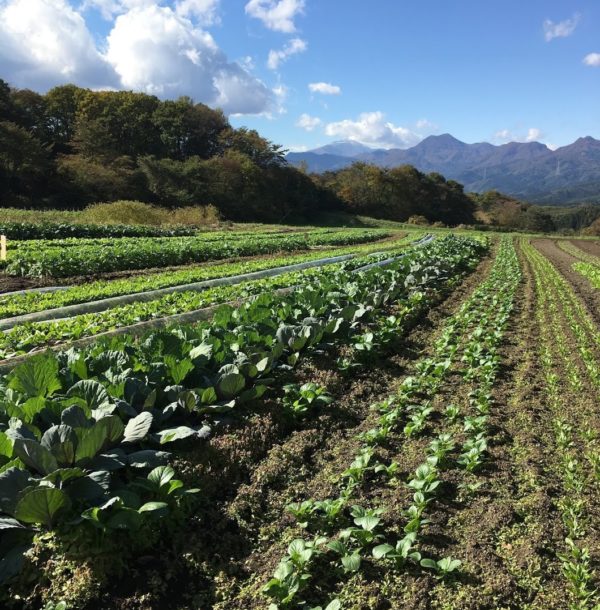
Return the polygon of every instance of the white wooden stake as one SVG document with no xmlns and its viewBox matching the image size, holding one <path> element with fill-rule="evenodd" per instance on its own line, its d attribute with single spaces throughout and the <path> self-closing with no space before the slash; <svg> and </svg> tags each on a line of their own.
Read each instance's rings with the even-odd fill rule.
<svg viewBox="0 0 600 610">
<path fill-rule="evenodd" d="M 0 259 L 1 261 L 5 261 L 7 257 L 7 243 L 6 236 L 4 235 L 0 235 Z"/>
</svg>

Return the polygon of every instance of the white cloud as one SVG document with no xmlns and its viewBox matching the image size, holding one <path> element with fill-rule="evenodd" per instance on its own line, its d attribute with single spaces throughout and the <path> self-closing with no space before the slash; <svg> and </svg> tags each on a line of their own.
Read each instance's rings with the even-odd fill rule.
<svg viewBox="0 0 600 610">
<path fill-rule="evenodd" d="M 61 83 L 74 82 L 84 86 L 96 87 L 116 85 L 117 81 L 109 66 L 98 51 L 83 18 L 64 0 L 10 0 L 0 4 L 0 60 L 4 78 L 19 87 L 30 87 L 43 90 Z"/>
<path fill-rule="evenodd" d="M 204 25 L 211 25 L 220 22 L 217 11 L 221 0 L 175 0 L 173 4 L 175 12 L 180 16 L 192 19 Z M 164 4 L 164 0 L 84 0 L 80 10 L 86 10 L 90 8 L 96 8 L 106 20 L 112 21 L 115 16 L 126 13 L 132 9 L 155 7 Z"/>
<path fill-rule="evenodd" d="M 135 0 L 85 0 L 81 6 L 81 10 L 84 11 L 90 8 L 96 8 L 106 20 L 112 20 L 116 15 L 124 13 L 134 8 L 143 8 L 159 4 L 161 0 Z"/>
<path fill-rule="evenodd" d="M 360 142 L 370 146 L 382 148 L 392 148 L 397 147 L 404 148 L 414 145 L 423 138 L 405 127 L 397 126 L 385 120 L 385 115 L 381 111 L 363 113 L 359 115 L 358 120 L 354 121 L 348 119 L 327 124 L 325 130 L 326 135 L 339 137 Z"/>
<path fill-rule="evenodd" d="M 89 31 L 81 13 L 74 10 L 67 0 L 0 0 L 0 62 L 5 80 L 18 87 L 28 87 L 43 91 L 53 86 L 67 82 L 94 89 L 130 89 L 169 98 L 185 95 L 214 107 L 219 106 L 228 114 L 261 114 L 270 112 L 276 105 L 276 94 L 252 74 L 249 67 L 229 60 L 216 44 L 211 35 L 198 25 L 200 20 L 214 19 L 218 0 L 177 0 L 172 7 L 159 6 L 157 0 L 88 0 L 88 5 L 103 9 L 113 22 L 108 37 L 97 42 Z M 113 11 L 119 11 L 115 19 Z"/>
<path fill-rule="evenodd" d="M 220 22 L 218 11 L 220 0 L 178 0 L 175 4 L 175 9 L 178 14 L 184 17 L 193 18 L 197 20 L 204 25 L 211 25 Z"/>
<path fill-rule="evenodd" d="M 299 14 L 303 12 L 305 5 L 305 0 L 250 0 L 245 7 L 245 12 L 252 17 L 261 20 L 266 27 L 272 30 L 288 33 L 293 33 L 297 30 L 293 19 Z"/>
<path fill-rule="evenodd" d="M 308 45 L 305 41 L 299 38 L 294 38 L 287 43 L 281 50 L 270 50 L 269 52 L 267 64 L 271 70 L 276 70 L 280 64 L 286 61 L 291 56 L 306 51 Z"/>
<path fill-rule="evenodd" d="M 496 132 L 493 137 L 493 140 L 498 143 L 519 142 L 542 142 L 545 137 L 544 133 L 538 128 L 531 127 L 527 131 L 527 133 L 515 133 L 508 129 L 503 129 Z"/>
<path fill-rule="evenodd" d="M 222 107 L 226 113 L 254 114 L 266 111 L 270 105 L 271 93 L 266 86 L 236 63 L 228 61 L 209 33 L 195 27 L 191 22 L 167 7 L 149 6 L 145 8 L 133 9 L 125 14 L 118 16 L 107 40 L 106 58 L 119 76 L 122 86 L 163 97 L 174 97 L 185 94 L 210 105 Z"/>
<path fill-rule="evenodd" d="M 296 122 L 296 126 L 301 128 L 307 131 L 312 131 L 322 123 L 321 119 L 317 117 L 313 117 L 306 113 L 303 113 Z"/>
<path fill-rule="evenodd" d="M 438 128 L 439 127 L 427 119 L 426 118 L 422 118 L 417 121 L 415 125 L 417 129 L 422 130 L 434 130 Z"/>
<path fill-rule="evenodd" d="M 533 142 L 540 141 L 544 136 L 540 129 L 536 128 L 529 128 L 528 131 L 527 135 L 525 139 L 526 142 Z"/>
<path fill-rule="evenodd" d="M 590 53 L 584 58 L 583 63 L 588 66 L 595 67 L 600 67 L 600 53 Z"/>
<path fill-rule="evenodd" d="M 341 94 L 341 89 L 339 86 L 324 82 L 319 82 L 315 83 L 310 83 L 308 86 L 310 91 L 314 93 L 320 93 L 326 95 L 337 95 Z"/>
<path fill-rule="evenodd" d="M 571 18 L 560 22 L 554 22 L 547 18 L 543 23 L 543 28 L 545 39 L 548 43 L 555 38 L 570 36 L 575 30 L 580 20 L 580 15 L 576 12 Z"/>
</svg>

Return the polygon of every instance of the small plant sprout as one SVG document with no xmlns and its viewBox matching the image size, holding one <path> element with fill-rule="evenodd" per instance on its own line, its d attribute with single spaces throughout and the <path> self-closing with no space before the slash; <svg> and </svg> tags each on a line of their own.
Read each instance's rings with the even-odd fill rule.
<svg viewBox="0 0 600 610">
<path fill-rule="evenodd" d="M 304 528 L 308 526 L 309 519 L 315 507 L 315 503 L 311 500 L 306 500 L 299 503 L 291 503 L 286 506 L 286 511 L 292 514 L 297 520 L 299 525 Z"/>
<path fill-rule="evenodd" d="M 404 538 L 398 541 L 395 546 L 386 543 L 374 547 L 372 552 L 374 559 L 384 559 L 391 560 L 395 563 L 397 567 L 402 567 L 408 561 L 420 562 L 421 554 L 413 549 L 417 535 L 415 531 L 407 534 Z"/>
<path fill-rule="evenodd" d="M 348 573 L 352 572 L 356 572 L 360 569 L 361 561 L 360 549 L 355 549 L 351 548 L 341 540 L 335 540 L 327 544 L 328 548 L 340 556 L 343 571 Z"/>
<path fill-rule="evenodd" d="M 455 573 L 459 569 L 462 564 L 461 560 L 454 559 L 450 557 L 446 557 L 440 560 L 436 560 L 428 558 L 422 559 L 420 563 L 422 567 L 429 569 L 434 570 L 439 578 L 445 578 Z"/>
<path fill-rule="evenodd" d="M 375 466 L 374 473 L 384 473 L 391 481 L 395 480 L 401 466 L 396 462 L 394 461 L 387 465 L 380 463 Z"/>
<path fill-rule="evenodd" d="M 283 404 L 285 411 L 295 417 L 299 417 L 305 415 L 308 411 L 317 406 L 325 405 L 329 405 L 333 400 L 324 387 L 311 382 L 299 386 L 296 384 L 291 384 L 284 386 L 285 395 L 283 399 Z"/>
<path fill-rule="evenodd" d="M 453 422 L 457 420 L 460 414 L 460 407 L 456 405 L 450 404 L 445 409 L 444 413 L 446 418 L 451 422 Z"/>
</svg>

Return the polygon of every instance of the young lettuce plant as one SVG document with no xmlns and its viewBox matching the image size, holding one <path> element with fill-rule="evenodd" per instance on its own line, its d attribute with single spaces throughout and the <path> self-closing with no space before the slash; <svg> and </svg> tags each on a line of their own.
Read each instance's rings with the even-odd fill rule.
<svg viewBox="0 0 600 610">
<path fill-rule="evenodd" d="M 461 560 L 453 559 L 450 557 L 446 557 L 440 560 L 436 560 L 428 558 L 422 559 L 420 563 L 422 567 L 435 571 L 438 578 L 445 578 L 455 573 L 459 569 L 462 564 Z"/>
<path fill-rule="evenodd" d="M 421 560 L 421 554 L 413 549 L 417 536 L 416 532 L 412 532 L 407 534 L 404 538 L 398 541 L 395 546 L 386 543 L 378 546 L 374 547 L 372 553 L 375 559 L 384 559 L 393 561 L 398 568 L 403 567 L 407 561 L 413 561 L 417 563 Z"/>
<path fill-rule="evenodd" d="M 311 410 L 318 406 L 325 406 L 333 403 L 333 398 L 327 392 L 325 387 L 310 382 L 299 386 L 296 384 L 291 384 L 284 386 L 285 395 L 283 399 L 283 404 L 285 412 L 296 418 L 302 417 Z"/>
</svg>

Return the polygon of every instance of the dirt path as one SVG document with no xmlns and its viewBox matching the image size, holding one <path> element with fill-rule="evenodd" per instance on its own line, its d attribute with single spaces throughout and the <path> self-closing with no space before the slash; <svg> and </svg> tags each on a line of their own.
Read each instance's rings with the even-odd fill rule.
<svg viewBox="0 0 600 610">
<path fill-rule="evenodd" d="M 596 323 L 600 324 L 600 291 L 593 288 L 586 278 L 572 269 L 572 264 L 580 260 L 566 252 L 557 246 L 554 240 L 550 239 L 534 239 L 530 241 L 540 252 L 550 260 L 563 276 L 583 302 L 588 312 Z"/>
<path fill-rule="evenodd" d="M 578 248 L 591 255 L 600 257 L 600 241 L 585 240 L 575 239 L 571 239 L 570 242 Z"/>
</svg>

